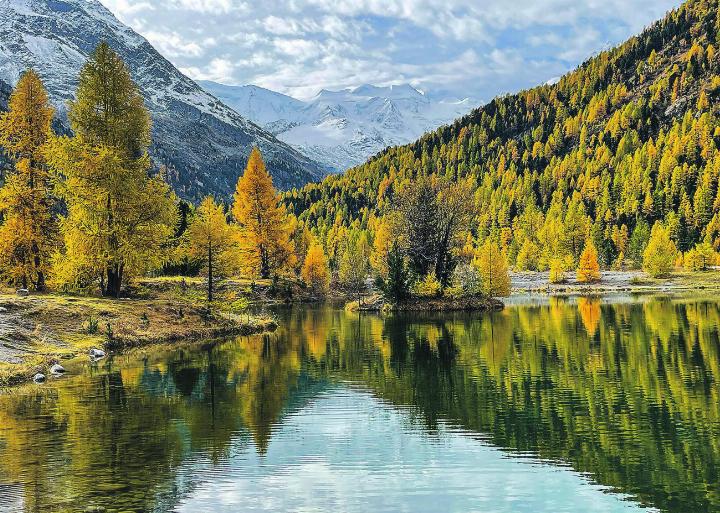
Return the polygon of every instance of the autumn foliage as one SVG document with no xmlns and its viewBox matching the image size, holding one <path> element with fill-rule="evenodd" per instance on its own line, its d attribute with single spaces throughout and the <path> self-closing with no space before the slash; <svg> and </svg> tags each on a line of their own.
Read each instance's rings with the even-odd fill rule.
<svg viewBox="0 0 720 513">
<path fill-rule="evenodd" d="M 294 265 L 294 255 L 287 215 L 274 189 L 271 176 L 267 171 L 259 149 L 255 146 L 251 151 L 245 171 L 237 184 L 232 212 L 243 233 L 243 246 L 247 256 L 246 268 L 250 273 L 258 275 L 263 278 L 268 278 L 273 274 L 287 270 Z"/>
</svg>

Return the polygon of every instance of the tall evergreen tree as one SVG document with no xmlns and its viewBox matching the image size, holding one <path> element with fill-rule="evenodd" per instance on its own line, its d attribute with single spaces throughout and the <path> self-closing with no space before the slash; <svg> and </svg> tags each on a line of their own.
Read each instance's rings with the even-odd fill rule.
<svg viewBox="0 0 720 513">
<path fill-rule="evenodd" d="M 39 76 L 30 69 L 22 75 L 9 101 L 9 111 L 0 115 L 0 144 L 14 161 L 14 167 L 0 191 L 0 212 L 3 220 L 0 226 L 0 274 L 14 283 L 26 288 L 30 286 L 38 291 L 45 291 L 46 279 L 50 265 L 50 257 L 58 242 L 56 221 L 53 215 L 50 179 L 43 151 L 51 131 L 53 111 L 48 102 L 48 95 Z"/>
</svg>

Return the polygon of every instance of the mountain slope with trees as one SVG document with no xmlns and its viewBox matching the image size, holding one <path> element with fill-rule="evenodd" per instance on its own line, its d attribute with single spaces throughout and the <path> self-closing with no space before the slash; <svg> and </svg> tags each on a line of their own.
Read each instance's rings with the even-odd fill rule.
<svg viewBox="0 0 720 513">
<path fill-rule="evenodd" d="M 472 222 L 454 237 L 465 237 L 465 248 L 458 243 L 452 253 L 453 265 L 459 264 L 488 239 L 500 245 L 515 269 L 574 269 L 589 241 L 596 249 L 602 267 L 640 267 L 654 224 L 662 225 L 680 252 L 686 253 L 705 242 L 720 250 L 720 194 L 717 187 L 720 174 L 720 124 L 717 101 L 720 96 L 720 13 L 717 1 L 691 0 L 622 45 L 595 56 L 556 83 L 497 98 L 451 125 L 429 133 L 413 144 L 386 149 L 364 165 L 285 194 L 286 206 L 321 237 L 331 258 L 347 231 L 369 231 L 376 249 L 388 240 L 402 241 L 402 230 L 388 231 L 385 226 L 400 211 L 409 192 L 428 175 L 438 183 L 470 183 L 466 200 L 473 208 Z M 406 242 L 405 254 L 419 251 Z M 427 247 L 436 247 L 437 237 Z"/>
</svg>

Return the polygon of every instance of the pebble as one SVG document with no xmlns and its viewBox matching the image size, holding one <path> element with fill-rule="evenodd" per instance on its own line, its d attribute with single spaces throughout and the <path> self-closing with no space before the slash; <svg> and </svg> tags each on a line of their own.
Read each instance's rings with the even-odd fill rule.
<svg viewBox="0 0 720 513">
<path fill-rule="evenodd" d="M 18 289 L 16 292 L 17 296 L 24 297 L 30 296 L 29 295 L 29 290 L 27 289 Z"/>
<path fill-rule="evenodd" d="M 36 383 L 44 383 L 46 380 L 46 376 L 43 374 L 42 373 L 38 373 L 33 377 L 33 381 Z"/>
<path fill-rule="evenodd" d="M 54 364 L 50 369 L 50 372 L 55 375 L 63 374 L 66 372 L 65 368 L 58 364 Z"/>
<path fill-rule="evenodd" d="M 90 357 L 93 359 L 100 359 L 105 358 L 106 354 L 105 352 L 101 350 L 96 348 L 92 348 L 89 352 Z"/>
</svg>

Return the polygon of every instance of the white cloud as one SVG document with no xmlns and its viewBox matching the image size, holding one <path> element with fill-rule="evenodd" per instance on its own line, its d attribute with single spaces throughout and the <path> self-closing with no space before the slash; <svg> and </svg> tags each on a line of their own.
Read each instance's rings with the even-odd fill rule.
<svg viewBox="0 0 720 513">
<path fill-rule="evenodd" d="M 312 96 L 321 88 L 345 88 L 367 83 L 382 85 L 407 82 L 430 92 L 441 91 L 447 95 L 488 99 L 497 94 L 522 89 L 559 76 L 610 43 L 618 43 L 661 16 L 682 0 L 487 0 L 471 2 L 462 0 L 266 0 L 257 3 L 246 0 L 102 0 L 117 16 L 149 39 L 161 52 L 192 77 L 237 84 L 252 83 L 300 97 Z"/>
</svg>

